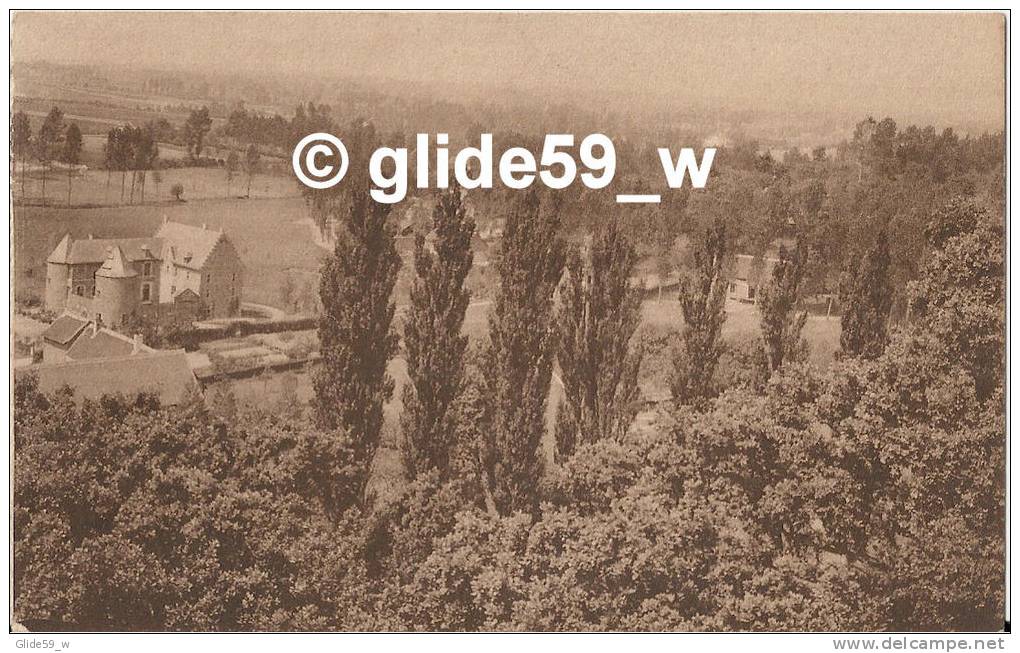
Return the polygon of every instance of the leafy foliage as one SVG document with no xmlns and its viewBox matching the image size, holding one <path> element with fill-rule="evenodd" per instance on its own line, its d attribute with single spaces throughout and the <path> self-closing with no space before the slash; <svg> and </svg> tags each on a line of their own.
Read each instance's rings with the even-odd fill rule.
<svg viewBox="0 0 1020 653">
<path fill-rule="evenodd" d="M 893 298 L 893 287 L 890 272 L 890 257 L 887 232 L 883 229 L 879 231 L 874 244 L 859 262 L 859 267 L 850 261 L 841 283 L 840 298 L 843 307 L 840 341 L 842 354 L 874 358 L 880 355 L 888 342 L 888 324 Z"/>
<path fill-rule="evenodd" d="M 798 309 L 807 267 L 807 252 L 803 242 L 799 239 L 792 253 L 781 247 L 778 261 L 773 269 L 771 280 L 762 288 L 758 304 L 761 315 L 762 339 L 770 370 L 775 371 L 786 361 L 797 359 L 804 350 L 801 333 L 807 318 L 807 313 Z"/>
<path fill-rule="evenodd" d="M 485 361 L 485 396 L 489 406 L 490 425 L 483 444 L 484 477 L 496 508 L 504 515 L 518 510 L 531 511 L 537 507 L 537 491 L 543 463 L 539 446 L 545 427 L 545 412 L 555 351 L 555 330 L 553 326 L 553 294 L 560 279 L 565 257 L 563 242 L 558 234 L 559 222 L 556 207 L 542 206 L 538 194 L 530 191 L 510 212 L 501 244 L 497 268 L 500 276 L 499 287 L 490 316 L 490 342 Z"/>
<path fill-rule="evenodd" d="M 383 405 L 392 395 L 394 383 L 387 373 L 386 366 L 397 347 L 397 335 L 390 329 L 395 309 L 391 296 L 400 262 L 394 243 L 392 228 L 388 223 L 389 206 L 366 200 L 366 195 L 353 198 L 333 255 L 324 260 L 320 283 L 320 293 L 323 309 L 318 328 L 322 366 L 314 377 L 316 417 L 320 427 L 342 431 L 352 438 L 363 481 L 367 481 L 368 468 L 379 446 Z"/>
<path fill-rule="evenodd" d="M 208 107 L 203 106 L 199 109 L 192 110 L 183 127 L 183 134 L 189 157 L 195 159 L 200 157 L 205 145 L 205 139 L 212 126 L 212 121 Z"/>
<path fill-rule="evenodd" d="M 567 259 L 565 277 L 560 287 L 559 306 L 556 315 L 559 345 L 557 353 L 564 391 L 564 399 L 559 407 L 555 432 L 558 456 L 570 457 L 579 443 L 606 438 L 621 440 L 637 412 L 637 376 L 641 360 L 641 346 L 632 342 L 640 317 L 640 293 L 630 283 L 637 256 L 616 222 L 612 221 L 596 232 L 585 252 L 572 250 Z"/>
<path fill-rule="evenodd" d="M 681 278 L 679 295 L 684 321 L 684 329 L 680 348 L 675 357 L 671 386 L 674 401 L 681 405 L 698 404 L 713 396 L 713 376 L 722 351 L 721 328 L 725 319 L 726 280 L 723 275 L 723 264 L 726 253 L 726 233 L 723 223 L 718 222 L 708 228 L 693 254 L 693 267 Z"/>
<path fill-rule="evenodd" d="M 404 326 L 404 345 L 410 381 L 404 388 L 402 421 L 404 440 L 402 451 L 405 469 L 411 478 L 435 468 L 444 479 L 448 476 L 455 429 L 453 404 L 462 390 L 467 338 L 461 331 L 470 295 L 464 284 L 474 259 L 470 245 L 475 223 L 466 215 L 459 187 L 439 194 L 433 213 L 434 240 L 427 242 L 425 234 L 417 234 L 415 241 L 415 277 L 410 294 L 411 306 Z"/>
</svg>

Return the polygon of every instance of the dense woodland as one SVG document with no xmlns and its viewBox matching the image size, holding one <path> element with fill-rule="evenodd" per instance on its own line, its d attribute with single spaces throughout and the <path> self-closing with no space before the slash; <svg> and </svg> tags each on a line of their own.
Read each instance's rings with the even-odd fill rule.
<svg viewBox="0 0 1020 653">
<path fill-rule="evenodd" d="M 28 377 L 14 386 L 15 617 L 30 627 L 131 630 L 965 630 L 1001 628 L 1004 596 L 1004 400 L 1005 302 L 1002 135 L 970 137 L 868 119 L 836 151 L 788 152 L 778 160 L 747 139 L 723 148 L 706 191 L 675 191 L 654 209 L 620 209 L 602 194 L 576 187 L 557 193 L 438 193 L 428 228 L 416 237 L 409 314 L 395 325 L 393 290 L 399 266 L 392 209 L 367 199 L 367 180 L 353 174 L 334 190 L 305 192 L 309 211 L 320 224 L 338 224 L 337 250 L 321 266 L 321 358 L 311 407 L 290 396 L 269 397 L 263 410 L 241 411 L 229 392 L 213 392 L 171 409 L 144 395 L 78 402 L 66 394 L 41 395 Z M 727 268 L 734 252 L 762 253 L 787 236 L 759 302 L 761 337 L 740 350 L 721 339 Z M 486 343 L 474 348 L 461 333 L 476 221 L 503 218 Z M 656 345 L 640 333 L 635 268 L 648 255 L 680 272 L 678 330 Z M 841 350 L 832 366 L 822 371 L 806 363 L 804 299 L 817 292 L 837 293 L 842 310 Z M 405 479 L 398 488 L 379 488 L 372 475 L 383 434 L 383 408 L 395 392 L 385 364 L 398 354 L 408 361 L 398 439 Z M 651 358 L 668 372 L 672 401 L 654 406 L 654 425 L 637 429 L 639 368 Z M 622 187 L 637 191 L 660 173 L 649 143 L 618 143 Z M 231 137 L 263 133 L 266 146 L 282 145 L 298 131 L 282 119 L 230 116 Z M 369 122 L 353 121 L 343 135 L 356 162 L 382 140 Z M 545 455 L 546 407 L 554 367 L 565 389 L 553 431 L 555 455 Z M 302 118 L 330 128 L 330 117 L 305 110 Z"/>
</svg>

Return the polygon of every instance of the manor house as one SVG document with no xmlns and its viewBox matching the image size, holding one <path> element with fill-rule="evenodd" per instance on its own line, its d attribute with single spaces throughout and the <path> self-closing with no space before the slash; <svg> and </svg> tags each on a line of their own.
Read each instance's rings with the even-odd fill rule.
<svg viewBox="0 0 1020 653">
<path fill-rule="evenodd" d="M 243 266 L 235 247 L 222 231 L 171 222 L 165 220 L 155 235 L 148 238 L 97 239 L 92 237 L 73 239 L 69 233 L 64 236 L 47 259 L 45 303 L 47 309 L 60 313 L 69 311 L 114 329 L 124 326 L 136 318 L 182 321 L 238 315 L 243 285 Z"/>
</svg>

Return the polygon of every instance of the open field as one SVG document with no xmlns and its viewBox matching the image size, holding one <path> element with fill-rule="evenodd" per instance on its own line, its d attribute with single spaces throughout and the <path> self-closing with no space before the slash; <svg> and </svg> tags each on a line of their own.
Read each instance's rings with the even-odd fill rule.
<svg viewBox="0 0 1020 653">
<path fill-rule="evenodd" d="M 53 106 L 59 106 L 65 115 L 65 121 L 77 123 L 84 134 L 103 134 L 112 126 L 130 122 L 137 125 L 164 118 L 175 124 L 183 123 L 189 115 L 180 104 L 174 105 L 171 100 L 159 103 L 152 99 L 133 98 L 111 95 L 99 95 L 80 92 L 71 92 L 65 88 L 50 87 L 31 90 L 48 95 L 59 96 L 59 100 L 52 97 L 24 97 L 24 89 L 18 89 L 20 95 L 13 100 L 13 111 L 23 111 L 30 117 L 34 130 Z M 225 123 L 224 119 L 213 117 L 214 127 Z"/>
<path fill-rule="evenodd" d="M 145 204 L 176 202 L 170 191 L 175 183 L 183 184 L 183 200 L 208 199 L 236 199 L 247 192 L 247 179 L 243 173 L 236 173 L 228 190 L 225 171 L 220 168 L 172 168 L 160 170 L 161 180 L 157 190 L 152 171 L 146 175 L 145 192 Z M 131 173 L 108 172 L 97 168 L 91 168 L 82 174 L 75 174 L 71 179 L 70 207 L 129 205 L 131 194 Z M 44 197 L 42 171 L 29 169 L 25 177 L 23 190 L 21 169 L 18 165 L 12 180 L 15 202 L 68 208 L 68 176 L 64 169 L 51 169 L 46 176 Z M 298 197 L 300 192 L 292 178 L 275 175 L 257 174 L 252 178 L 251 199 Z M 142 190 L 136 185 L 133 206 L 140 204 Z"/>
</svg>

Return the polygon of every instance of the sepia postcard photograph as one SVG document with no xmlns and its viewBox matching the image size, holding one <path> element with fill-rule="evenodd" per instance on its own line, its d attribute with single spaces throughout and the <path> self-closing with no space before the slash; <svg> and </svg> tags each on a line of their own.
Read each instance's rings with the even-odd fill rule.
<svg viewBox="0 0 1020 653">
<path fill-rule="evenodd" d="M 771 640 L 771 650 L 1009 649 L 1007 359 L 1009 11 L 544 11 L 500 8 L 483 11 L 9 11 L 9 650 L 152 650 L 144 639 L 120 649 L 73 639 L 76 633 L 561 633 L 675 633 L 662 650 L 755 649 L 761 640 L 733 640 L 717 633 L 828 634 L 816 640 Z M 224 641 L 169 639 L 175 649 L 232 650 Z"/>
</svg>

